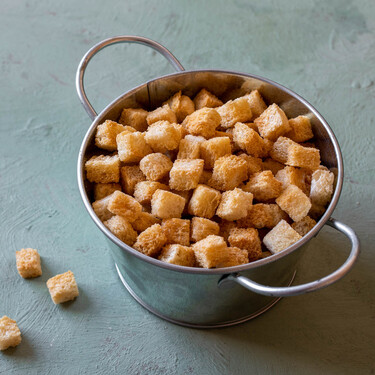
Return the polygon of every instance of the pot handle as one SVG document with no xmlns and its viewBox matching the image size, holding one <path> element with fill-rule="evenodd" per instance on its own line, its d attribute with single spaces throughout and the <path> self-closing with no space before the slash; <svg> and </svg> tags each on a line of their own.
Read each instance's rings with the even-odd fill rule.
<svg viewBox="0 0 375 375">
<path fill-rule="evenodd" d="M 283 297 L 294 296 L 311 292 L 327 287 L 340 279 L 350 271 L 358 257 L 360 252 L 360 245 L 359 240 L 354 230 L 345 224 L 332 218 L 327 221 L 328 225 L 339 231 L 347 236 L 351 242 L 352 246 L 351 252 L 344 264 L 331 274 L 315 281 L 300 285 L 288 287 L 276 287 L 266 286 L 255 282 L 245 277 L 235 273 L 233 274 L 225 275 L 219 282 L 219 286 L 220 286 L 227 282 L 235 282 L 250 290 L 251 291 L 262 295 L 276 297 Z"/>
<path fill-rule="evenodd" d="M 85 92 L 83 80 L 86 68 L 92 57 L 101 50 L 111 45 L 119 43 L 133 43 L 142 44 L 152 48 L 164 56 L 173 67 L 178 71 L 184 71 L 185 69 L 169 50 L 160 44 L 148 38 L 137 36 L 117 36 L 101 41 L 90 49 L 81 60 L 76 73 L 76 89 L 81 103 L 91 119 L 94 120 L 97 114 L 88 99 Z"/>
</svg>

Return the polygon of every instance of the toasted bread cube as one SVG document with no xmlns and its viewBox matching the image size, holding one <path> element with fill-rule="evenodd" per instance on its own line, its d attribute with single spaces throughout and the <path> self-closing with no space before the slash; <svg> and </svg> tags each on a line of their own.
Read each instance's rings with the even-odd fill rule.
<svg viewBox="0 0 375 375">
<path fill-rule="evenodd" d="M 199 184 L 207 185 L 209 181 L 212 177 L 212 172 L 207 170 L 203 170 L 202 174 L 199 181 Z"/>
<path fill-rule="evenodd" d="M 167 238 L 164 233 L 160 225 L 158 224 L 154 224 L 138 235 L 137 239 L 133 246 L 133 248 L 146 255 L 151 256 L 157 256 L 167 241 Z"/>
<path fill-rule="evenodd" d="M 248 258 L 250 262 L 255 261 L 261 258 L 262 253 L 261 244 L 261 239 L 260 241 L 258 230 L 253 228 L 233 228 L 230 232 L 228 239 L 229 243 L 231 247 L 235 247 L 246 250 L 248 253 Z"/>
<path fill-rule="evenodd" d="M 190 134 L 198 136 L 202 136 L 206 138 L 210 138 L 215 136 L 215 129 L 220 125 L 221 117 L 215 109 L 205 107 L 201 109 L 197 110 L 190 115 L 186 117 L 182 124 Z"/>
<path fill-rule="evenodd" d="M 92 203 L 92 206 L 95 213 L 101 221 L 105 221 L 111 218 L 114 215 L 108 209 L 108 205 L 111 195 L 110 195 L 103 198 Z"/>
<path fill-rule="evenodd" d="M 140 161 L 143 157 L 151 153 L 152 151 L 151 147 L 147 143 L 144 135 L 140 132 L 136 132 L 130 133 L 125 132 L 118 134 L 116 139 L 117 143 L 118 150 L 118 154 L 121 161 L 127 163 L 136 163 Z"/>
<path fill-rule="evenodd" d="M 175 218 L 180 218 L 185 206 L 186 202 L 184 198 L 176 194 L 163 190 L 158 189 L 154 193 L 151 200 L 152 214 L 162 219 Z"/>
<path fill-rule="evenodd" d="M 156 181 L 160 180 L 167 176 L 173 165 L 172 161 L 165 155 L 160 153 L 151 153 L 143 158 L 140 162 L 140 168 L 141 170 L 147 178 L 147 180 Z"/>
<path fill-rule="evenodd" d="M 16 258 L 17 270 L 21 277 L 26 278 L 34 278 L 42 275 L 41 263 L 40 262 L 40 257 L 37 250 L 30 248 L 26 248 L 16 252 Z"/>
<path fill-rule="evenodd" d="M 173 163 L 173 167 L 170 171 L 170 179 L 169 184 L 171 189 L 180 190 L 188 190 L 196 188 L 199 182 L 204 166 L 204 161 L 201 159 L 178 159 Z"/>
<path fill-rule="evenodd" d="M 231 154 L 231 142 L 229 137 L 216 137 L 208 140 L 200 144 L 200 153 L 201 157 L 204 161 L 204 169 L 212 169 L 216 160 L 220 157 Z"/>
<path fill-rule="evenodd" d="M 0 350 L 2 351 L 7 349 L 10 347 L 15 347 L 21 343 L 21 333 L 17 324 L 15 320 L 13 320 L 6 316 L 3 316 L 0 320 Z"/>
<path fill-rule="evenodd" d="M 308 213 L 311 207 L 311 203 L 309 198 L 305 195 L 301 189 L 294 185 L 289 185 L 276 200 L 276 202 L 280 207 L 284 211 L 295 221 L 297 222 L 303 219 Z"/>
<path fill-rule="evenodd" d="M 294 185 L 298 187 L 303 191 L 306 192 L 305 175 L 305 174 L 304 170 L 289 166 L 286 166 L 286 167 L 276 173 L 275 178 L 282 183 L 283 189 L 285 189 L 290 185 Z"/>
<path fill-rule="evenodd" d="M 274 142 L 268 139 L 263 139 L 264 144 L 263 151 L 264 151 L 261 157 L 263 158 L 267 158 L 270 157 L 270 154 L 273 147 Z"/>
<path fill-rule="evenodd" d="M 271 199 L 276 198 L 281 194 L 282 190 L 282 183 L 276 179 L 273 175 L 271 171 L 262 171 L 264 172 L 259 172 L 252 175 L 247 183 L 242 189 L 253 194 L 255 199 L 259 201 L 267 201 Z"/>
<path fill-rule="evenodd" d="M 255 131 L 247 126 L 246 124 L 239 122 L 235 124 L 233 134 L 233 141 L 243 150 L 248 154 L 255 157 L 261 157 L 265 154 L 264 148 L 265 146 L 263 138 Z"/>
<path fill-rule="evenodd" d="M 161 220 L 150 213 L 148 212 L 141 212 L 135 221 L 131 224 L 134 229 L 139 233 L 142 232 L 151 226 L 155 224 L 160 224 Z"/>
<path fill-rule="evenodd" d="M 205 185 L 198 185 L 194 191 L 192 196 L 189 202 L 188 209 L 188 213 L 195 216 L 204 217 L 208 219 L 212 218 L 215 214 L 217 208 L 220 202 L 221 197 L 221 193 L 218 191 Z"/>
<path fill-rule="evenodd" d="M 262 137 L 270 140 L 275 141 L 278 137 L 283 135 L 288 132 L 291 128 L 287 117 L 282 109 L 278 105 L 274 103 L 267 108 L 259 117 L 254 120 L 254 122 L 257 126 L 259 132 Z"/>
<path fill-rule="evenodd" d="M 285 220 L 281 220 L 263 239 L 263 242 L 269 251 L 274 254 L 279 252 L 287 248 L 302 238 Z"/>
<path fill-rule="evenodd" d="M 221 236 L 228 242 L 229 234 L 230 236 L 230 231 L 234 228 L 238 227 L 236 222 L 224 220 L 221 220 L 219 224 L 220 229 L 219 234 Z"/>
<path fill-rule="evenodd" d="M 194 102 L 196 110 L 198 110 L 205 107 L 213 108 L 218 107 L 223 105 L 223 102 L 219 99 L 213 94 L 203 88 L 194 98 Z"/>
<path fill-rule="evenodd" d="M 149 112 L 146 119 L 149 126 L 154 123 L 156 122 L 163 121 L 171 123 L 176 123 L 177 119 L 176 115 L 167 103 L 161 107 L 158 108 L 151 112 Z"/>
<path fill-rule="evenodd" d="M 310 217 L 309 216 L 305 216 L 303 219 L 297 222 L 295 222 L 291 225 L 293 229 L 297 232 L 302 236 L 303 236 L 309 232 L 316 224 L 316 221 Z"/>
<path fill-rule="evenodd" d="M 318 169 L 312 175 L 310 194 L 310 198 L 312 202 L 318 205 L 325 206 L 331 199 L 333 192 L 334 174 L 328 170 Z"/>
<path fill-rule="evenodd" d="M 205 138 L 198 136 L 186 135 L 184 139 L 181 139 L 179 146 L 179 150 L 178 152 L 177 159 L 199 159 L 200 157 L 200 144 L 205 141 Z"/>
<path fill-rule="evenodd" d="M 134 190 L 135 186 L 138 182 L 145 181 L 146 177 L 138 166 L 134 165 L 130 166 L 125 166 L 121 167 L 120 171 L 121 179 L 121 183 L 123 191 L 127 194 L 132 195 L 134 194 Z"/>
<path fill-rule="evenodd" d="M 153 181 L 142 181 L 138 183 L 137 183 L 134 190 L 134 197 L 137 201 L 143 205 L 146 204 L 150 204 L 151 202 L 152 197 L 156 190 L 160 189 L 161 190 L 169 190 L 169 186 L 166 185 L 159 182 Z"/>
<path fill-rule="evenodd" d="M 314 136 L 309 118 L 305 116 L 299 116 L 297 117 L 289 120 L 289 124 L 291 128 L 291 130 L 284 135 L 289 138 L 298 143 L 303 142 L 304 142 L 310 139 Z"/>
<path fill-rule="evenodd" d="M 183 266 L 190 267 L 194 267 L 195 263 L 195 256 L 194 252 L 192 248 L 187 246 L 183 246 L 179 244 L 171 244 L 165 246 L 162 250 L 158 258 L 160 260 L 167 263 Z"/>
<path fill-rule="evenodd" d="M 261 158 L 259 158 L 252 156 L 245 154 L 247 153 L 242 153 L 238 155 L 238 156 L 245 160 L 247 162 L 248 176 L 250 176 L 255 173 L 260 172 L 262 171 L 263 167 L 263 163 Z"/>
<path fill-rule="evenodd" d="M 182 124 L 173 123 L 172 125 L 173 125 L 176 130 L 180 133 L 180 139 L 183 139 L 187 134 L 188 136 L 188 133 L 184 126 L 182 126 Z"/>
<path fill-rule="evenodd" d="M 192 248 L 194 251 L 196 259 L 198 265 L 205 268 L 213 268 L 219 266 L 227 260 L 228 248 L 226 243 L 222 237 L 214 235 L 210 235 L 205 238 L 199 241 L 192 245 Z"/>
<path fill-rule="evenodd" d="M 242 219 L 237 222 L 238 226 L 247 228 L 248 227 L 254 227 L 259 229 L 264 228 L 272 228 L 277 225 L 279 221 L 287 219 L 287 214 L 281 210 L 277 204 L 266 204 L 260 203 L 251 206 L 246 217 Z"/>
<path fill-rule="evenodd" d="M 137 232 L 133 228 L 129 221 L 121 216 L 117 215 L 112 217 L 108 220 L 104 222 L 104 225 L 117 237 L 127 245 L 132 246 L 136 240 L 137 236 Z"/>
<path fill-rule="evenodd" d="M 189 115 L 195 111 L 195 107 L 194 103 L 188 96 L 184 95 L 182 95 L 181 91 L 179 91 L 168 100 L 167 103 L 175 114 L 177 118 L 177 122 L 181 123 L 185 118 L 185 117 Z"/>
<path fill-rule="evenodd" d="M 171 192 L 180 196 L 185 199 L 185 204 L 184 209 L 182 214 L 188 214 L 188 204 L 193 193 L 193 190 L 183 190 L 185 191 L 172 190 Z"/>
<path fill-rule="evenodd" d="M 90 182 L 101 183 L 106 183 L 119 182 L 120 176 L 120 164 L 119 157 L 116 155 L 112 156 L 100 155 L 98 156 L 92 156 L 85 164 L 87 178 Z"/>
<path fill-rule="evenodd" d="M 162 222 L 162 227 L 163 231 L 167 238 L 167 244 L 181 244 L 179 245 L 189 246 L 190 242 L 190 220 L 185 220 L 177 218 L 172 218 L 168 219 L 164 219 Z"/>
<path fill-rule="evenodd" d="M 271 172 L 275 175 L 276 175 L 278 171 L 283 169 L 285 166 L 285 165 L 271 158 L 268 158 L 264 160 L 262 164 L 262 169 L 265 170 L 271 170 Z"/>
<path fill-rule="evenodd" d="M 214 164 L 212 179 L 209 181 L 209 185 L 216 189 L 224 191 L 228 190 L 232 190 L 236 187 L 240 185 L 243 181 L 247 179 L 248 175 L 248 170 L 247 163 L 244 159 L 239 157 L 235 155 L 229 155 L 218 158 Z"/>
<path fill-rule="evenodd" d="M 142 207 L 140 203 L 135 199 L 131 196 L 119 191 L 116 191 L 109 197 L 107 209 L 112 213 L 116 215 L 119 215 L 127 219 L 130 223 L 134 221 L 142 211 Z"/>
<path fill-rule="evenodd" d="M 248 254 L 247 250 L 242 249 L 235 247 L 228 247 L 226 252 L 226 256 L 223 259 L 217 266 L 217 268 L 231 267 L 246 264 L 249 262 Z"/>
<path fill-rule="evenodd" d="M 125 127 L 122 125 L 110 120 L 106 120 L 106 121 L 98 126 L 96 132 L 95 141 L 95 145 L 100 148 L 111 151 L 115 151 L 117 149 L 116 136 L 121 132 L 125 131 Z"/>
<path fill-rule="evenodd" d="M 79 296 L 78 287 L 74 275 L 70 270 L 66 272 L 55 276 L 49 279 L 46 284 L 48 288 L 52 299 L 55 304 L 60 304 L 74 299 Z"/>
<path fill-rule="evenodd" d="M 133 127 L 136 131 L 142 132 L 146 130 L 148 125 L 146 120 L 148 113 L 146 110 L 142 109 L 125 108 L 122 112 L 119 121 L 121 124 L 126 125 Z"/>
<path fill-rule="evenodd" d="M 98 183 L 94 185 L 94 198 L 95 200 L 99 200 L 107 196 L 112 194 L 113 192 L 117 190 L 121 191 L 121 185 L 117 183 Z"/>
<path fill-rule="evenodd" d="M 216 109 L 218 113 L 219 113 L 221 117 L 221 121 L 220 125 L 224 128 L 230 128 L 234 126 L 238 122 L 246 122 L 252 120 L 252 113 L 249 102 L 246 97 L 241 97 L 234 100 L 231 100 Z"/>
<path fill-rule="evenodd" d="M 216 213 L 219 217 L 229 221 L 239 220 L 240 219 L 246 217 L 249 209 L 252 204 L 253 194 L 244 191 L 236 187 L 234 190 L 223 192 L 221 201 L 217 209 Z"/>
<path fill-rule="evenodd" d="M 145 135 L 145 139 L 149 145 L 150 145 L 154 152 L 160 153 L 164 153 L 169 150 L 173 150 L 177 148 L 181 139 L 181 133 L 173 124 L 166 121 L 158 121 L 150 125 Z"/>
<path fill-rule="evenodd" d="M 287 162 L 289 153 L 289 148 L 295 144 L 297 144 L 290 139 L 285 137 L 279 137 L 275 143 L 273 145 L 270 155 L 272 159 L 284 164 Z"/>
<path fill-rule="evenodd" d="M 210 235 L 219 235 L 220 228 L 218 223 L 215 222 L 205 218 L 197 217 L 193 217 L 191 221 L 191 237 L 192 241 L 197 242 L 205 238 Z"/>
<path fill-rule="evenodd" d="M 245 96 L 247 99 L 251 109 L 253 116 L 253 118 L 256 118 L 260 116 L 267 108 L 267 106 L 264 101 L 258 90 L 253 90 L 251 93 Z"/>
</svg>

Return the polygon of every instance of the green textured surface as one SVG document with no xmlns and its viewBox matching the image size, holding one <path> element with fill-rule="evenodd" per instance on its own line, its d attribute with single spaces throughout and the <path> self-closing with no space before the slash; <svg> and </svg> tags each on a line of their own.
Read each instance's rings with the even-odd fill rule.
<svg viewBox="0 0 375 375">
<path fill-rule="evenodd" d="M 374 374 L 375 310 L 374 284 L 375 166 L 374 146 L 375 50 L 375 4 L 372 0 L 350 1 L 210 1 L 199 2 L 187 1 L 66 1 L 59 3 L 49 1 L 2 0 L 0 19 L 0 122 L 1 128 L 0 151 L 0 316 L 7 315 L 18 321 L 24 339 L 19 347 L 0 353 L 0 374 L 110 374 L 114 373 L 135 374 Z M 362 254 L 353 271 L 340 282 L 322 291 L 307 295 L 285 299 L 266 314 L 246 324 L 228 329 L 202 331 L 183 328 L 166 323 L 142 309 L 126 292 L 117 276 L 105 239 L 88 216 L 80 200 L 76 180 L 76 160 L 79 147 L 90 121 L 78 102 L 74 84 L 75 71 L 81 57 L 91 46 L 104 38 L 120 34 L 144 35 L 158 41 L 170 49 L 187 69 L 213 68 L 242 71 L 262 75 L 287 86 L 303 96 L 321 112 L 333 129 L 342 148 L 345 166 L 344 189 L 334 216 L 353 227 L 362 240 Z M 123 92 L 148 79 L 171 72 L 169 64 L 144 46 L 114 46 L 96 57 L 87 74 L 87 92 L 98 111 Z M 316 248 L 304 257 L 296 282 L 306 282 L 329 273 L 342 263 L 350 248 L 344 237 L 328 229 L 320 233 Z M 75 273 L 82 294 L 77 300 L 62 306 L 53 305 L 45 285 L 47 278 L 69 269 Z M 32 280 L 21 280 L 15 268 L 15 251 L 23 247 L 36 247 L 42 255 L 43 277 Z"/>
</svg>

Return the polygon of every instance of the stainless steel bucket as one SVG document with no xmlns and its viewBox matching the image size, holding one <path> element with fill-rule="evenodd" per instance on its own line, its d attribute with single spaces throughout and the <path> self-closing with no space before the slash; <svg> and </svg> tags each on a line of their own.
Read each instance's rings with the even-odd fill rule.
<svg viewBox="0 0 375 375">
<path fill-rule="evenodd" d="M 297 295 L 310 292 L 326 287 L 343 277 L 353 266 L 359 254 L 359 240 L 351 228 L 331 217 L 339 198 L 343 181 L 343 166 L 340 148 L 332 131 L 322 116 L 305 100 L 290 90 L 274 82 L 258 76 L 230 71 L 204 70 L 186 71 L 174 56 L 164 47 L 149 39 L 132 36 L 121 36 L 102 41 L 89 50 L 83 58 L 77 70 L 76 83 L 78 95 L 83 105 L 93 122 L 86 134 L 81 146 L 78 159 L 78 184 L 82 199 L 89 214 L 98 227 L 106 236 L 113 255 L 120 278 L 129 292 L 140 304 L 153 313 L 171 322 L 185 326 L 205 328 L 229 326 L 240 323 L 255 317 L 267 310 L 277 302 L 281 297 Z M 141 106 L 152 110 L 180 89 L 185 94 L 191 96 L 204 87 L 225 100 L 241 96 L 253 89 L 258 89 L 268 103 L 276 102 L 291 118 L 305 113 L 310 116 L 317 144 L 321 151 L 322 164 L 337 171 L 337 176 L 333 198 L 325 213 L 310 233 L 282 252 L 246 265 L 220 269 L 189 268 L 168 264 L 142 254 L 123 243 L 108 230 L 94 213 L 90 201 L 90 187 L 85 178 L 84 164 L 93 147 L 96 127 L 106 119 L 117 120 L 123 107 Z M 149 81 L 127 92 L 116 99 L 97 115 L 86 96 L 83 81 L 85 70 L 90 59 L 100 50 L 110 45 L 123 42 L 144 44 L 162 53 L 178 72 Z M 345 263 L 337 270 L 328 276 L 303 285 L 291 286 L 297 267 L 298 260 L 303 253 L 312 244 L 312 240 L 326 223 L 346 235 L 351 242 L 352 249 Z M 275 287 L 267 285 L 279 285 Z"/>
</svg>

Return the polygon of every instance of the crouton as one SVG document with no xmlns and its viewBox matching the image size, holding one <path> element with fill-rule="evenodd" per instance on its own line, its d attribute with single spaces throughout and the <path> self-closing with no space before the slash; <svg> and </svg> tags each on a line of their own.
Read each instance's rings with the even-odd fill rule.
<svg viewBox="0 0 375 375">
<path fill-rule="evenodd" d="M 177 122 L 177 118 L 175 113 L 173 111 L 168 104 L 166 104 L 161 107 L 157 108 L 153 111 L 148 113 L 147 117 L 146 118 L 147 123 L 149 126 L 154 123 L 162 121 L 164 122 L 175 123 Z"/>
<path fill-rule="evenodd" d="M 267 108 L 267 106 L 264 101 L 258 90 L 252 90 L 250 94 L 246 95 L 245 96 L 250 106 L 253 116 L 253 118 L 256 118 L 260 116 Z"/>
<path fill-rule="evenodd" d="M 239 122 L 235 124 L 233 134 L 233 140 L 238 146 L 240 148 L 248 154 L 255 157 L 261 157 L 265 154 L 264 148 L 265 146 L 263 138 L 255 131 L 243 123 Z"/>
<path fill-rule="evenodd" d="M 195 96 L 194 101 L 195 106 L 196 110 L 198 110 L 205 107 L 212 108 L 218 107 L 223 105 L 223 102 L 219 99 L 213 94 L 203 88 L 204 89 L 201 89 L 199 93 Z"/>
<path fill-rule="evenodd" d="M 135 199 L 131 196 L 119 191 L 115 191 L 109 198 L 107 208 L 110 212 L 116 215 L 120 215 L 126 219 L 131 223 L 135 220 L 142 211 L 142 207 L 140 203 Z"/>
<path fill-rule="evenodd" d="M 143 205 L 151 203 L 151 199 L 156 190 L 160 189 L 161 190 L 169 190 L 169 186 L 155 181 L 141 181 L 135 185 L 134 192 L 134 197 L 139 203 Z"/>
<path fill-rule="evenodd" d="M 171 244 L 165 246 L 162 250 L 158 258 L 160 260 L 164 262 L 181 266 L 190 267 L 194 267 L 195 263 L 195 255 L 193 249 L 189 247 L 178 244 Z"/>
<path fill-rule="evenodd" d="M 303 236 L 309 232 L 316 224 L 316 221 L 308 216 L 305 216 L 303 219 L 297 222 L 295 222 L 291 225 L 293 229 L 297 232 L 302 236 Z"/>
<path fill-rule="evenodd" d="M 233 228 L 229 234 L 228 241 L 231 247 L 235 247 L 246 250 L 248 253 L 248 258 L 250 262 L 260 259 L 262 254 L 261 243 L 259 236 L 258 230 L 253 228 Z"/>
<path fill-rule="evenodd" d="M 138 235 L 137 239 L 133 246 L 133 248 L 142 253 L 149 256 L 157 256 L 167 241 L 167 239 L 160 225 L 158 224 L 154 224 Z"/>
<path fill-rule="evenodd" d="M 241 97 L 234 100 L 231 100 L 216 109 L 218 113 L 219 113 L 221 117 L 221 121 L 220 125 L 224 128 L 230 128 L 234 126 L 238 122 L 246 122 L 252 120 L 252 113 L 249 102 L 246 97 Z"/>
<path fill-rule="evenodd" d="M 181 139 L 179 146 L 179 150 L 178 152 L 177 159 L 199 159 L 200 157 L 200 144 L 205 141 L 205 138 L 190 135 L 186 135 L 184 139 Z"/>
<path fill-rule="evenodd" d="M 300 188 L 303 192 L 307 192 L 306 188 L 305 179 L 305 174 L 304 170 L 289 166 L 286 166 L 286 167 L 276 173 L 275 178 L 282 183 L 283 190 L 284 189 L 285 189 L 290 185 L 294 185 Z"/>
<path fill-rule="evenodd" d="M 133 127 L 136 131 L 143 132 L 146 130 L 148 125 L 146 120 L 148 113 L 146 110 L 142 109 L 125 108 L 122 112 L 119 121 L 119 123 Z"/>
<path fill-rule="evenodd" d="M 99 200 L 111 194 L 115 191 L 117 190 L 121 191 L 121 185 L 117 183 L 98 183 L 94 185 L 94 198 L 95 200 Z"/>
<path fill-rule="evenodd" d="M 184 95 L 182 95 L 181 91 L 179 91 L 168 100 L 167 103 L 175 114 L 177 118 L 177 122 L 181 123 L 185 118 L 185 117 L 189 115 L 195 111 L 195 107 L 194 103 L 188 96 Z"/>
<path fill-rule="evenodd" d="M 220 125 L 221 117 L 215 109 L 205 107 L 201 109 L 197 110 L 185 118 L 182 124 L 190 134 L 198 136 L 202 136 L 205 138 L 210 138 L 215 136 L 215 129 Z"/>
<path fill-rule="evenodd" d="M 248 172 L 248 176 L 250 176 L 255 173 L 260 172 L 262 171 L 263 167 L 263 163 L 261 158 L 254 157 L 246 154 L 247 153 L 242 153 L 238 155 L 238 156 L 246 161 L 247 165 Z"/>
<path fill-rule="evenodd" d="M 205 185 L 198 185 L 194 191 L 188 205 L 188 210 L 189 214 L 196 216 L 203 217 L 209 219 L 213 217 L 220 202 L 221 197 L 221 193 L 218 191 Z"/>
<path fill-rule="evenodd" d="M 161 226 L 165 235 L 167 239 L 167 244 L 178 244 L 186 246 L 189 246 L 190 242 L 190 220 L 185 220 L 177 218 L 171 218 L 169 219 L 164 219 Z"/>
<path fill-rule="evenodd" d="M 101 155 L 97 156 L 92 156 L 85 164 L 86 174 L 87 178 L 90 182 L 101 183 L 115 183 L 119 182 L 120 176 L 120 164 L 119 157 L 116 155 L 112 156 Z"/>
<path fill-rule="evenodd" d="M 98 200 L 93 202 L 92 205 L 93 209 L 95 213 L 101 221 L 105 221 L 111 218 L 114 215 L 108 209 L 108 205 L 111 195 L 110 195 Z"/>
<path fill-rule="evenodd" d="M 150 213 L 146 212 L 141 212 L 138 216 L 136 220 L 132 223 L 132 227 L 139 233 L 142 232 L 151 226 L 155 224 L 160 224 L 161 220 Z"/>
<path fill-rule="evenodd" d="M 276 198 L 281 194 L 282 190 L 282 183 L 276 179 L 273 175 L 271 171 L 262 171 L 264 172 L 259 172 L 252 175 L 247 183 L 242 189 L 253 194 L 255 199 L 259 201 L 267 201 L 271 199 Z"/>
<path fill-rule="evenodd" d="M 158 189 L 154 193 L 151 200 L 151 209 L 152 207 L 151 213 L 156 216 L 162 219 L 174 218 L 180 218 L 185 206 L 185 199 L 179 195 L 163 190 Z"/>
<path fill-rule="evenodd" d="M 115 122 L 110 120 L 106 120 L 105 122 L 97 126 L 95 140 L 95 145 L 100 148 L 110 151 L 114 151 L 117 149 L 116 136 L 120 133 L 126 130 L 124 126 Z M 131 128 L 133 132 L 136 130 Z"/>
<path fill-rule="evenodd" d="M 220 229 L 219 224 L 215 222 L 205 218 L 199 217 L 193 217 L 191 221 L 191 238 L 193 242 L 197 242 L 205 238 L 210 235 L 219 235 L 219 231 Z"/>
<path fill-rule="evenodd" d="M 180 142 L 181 138 L 181 132 L 175 127 L 170 123 L 166 121 L 158 121 L 150 125 L 145 135 L 145 139 L 149 146 L 150 145 L 153 151 L 157 153 L 164 153 L 169 150 L 173 150 L 177 148 Z"/>
<path fill-rule="evenodd" d="M 267 158 L 263 161 L 262 165 L 262 169 L 265 170 L 271 170 L 271 172 L 275 175 L 276 175 L 278 171 L 283 169 L 285 166 L 285 165 L 271 158 Z"/>
<path fill-rule="evenodd" d="M 134 190 L 135 186 L 138 182 L 145 181 L 146 177 L 141 170 L 139 166 L 133 165 L 135 166 L 125 166 L 121 167 L 120 171 L 121 177 L 121 183 L 123 191 L 127 194 L 132 195 L 134 194 Z"/>
<path fill-rule="evenodd" d="M 67 270 L 67 272 L 55 276 L 49 279 L 46 283 L 52 299 L 55 304 L 60 304 L 74 299 L 79 296 L 79 292 L 78 288 L 73 272 Z"/>
<path fill-rule="evenodd" d="M 235 247 L 228 247 L 226 252 L 226 256 L 217 264 L 216 268 L 231 267 L 246 264 L 249 262 L 247 250 L 242 249 Z"/>
<path fill-rule="evenodd" d="M 284 250 L 302 238 L 285 220 L 281 220 L 263 239 L 263 242 L 269 251 L 274 254 Z"/>
<path fill-rule="evenodd" d="M 244 191 L 236 187 L 234 190 L 222 192 L 222 196 L 221 201 L 216 211 L 216 215 L 223 219 L 230 221 L 238 220 L 247 216 L 248 211 L 252 203 L 253 198 L 253 194 Z"/>
<path fill-rule="evenodd" d="M 225 220 L 221 219 L 219 225 L 220 229 L 219 234 L 221 236 L 228 242 L 228 237 L 229 239 L 230 232 L 233 228 L 237 228 L 238 226 L 236 222 L 230 221 Z"/>
<path fill-rule="evenodd" d="M 199 184 L 207 185 L 209 181 L 212 177 L 212 172 L 207 170 L 203 170 L 203 171 L 199 180 Z"/>
<path fill-rule="evenodd" d="M 199 182 L 200 177 L 203 171 L 204 163 L 203 159 L 178 159 L 173 163 L 173 167 L 170 171 L 170 177 L 169 184 L 171 189 L 180 190 L 188 190 L 196 188 Z"/>
<path fill-rule="evenodd" d="M 204 169 L 212 169 L 216 160 L 220 157 L 231 154 L 231 142 L 229 137 L 215 137 L 201 143 L 200 146 L 200 155 L 204 162 Z"/>
<path fill-rule="evenodd" d="M 6 316 L 3 316 L 0 320 L 0 350 L 2 351 L 7 349 L 10 347 L 14 347 L 18 346 L 21 342 L 21 333 L 17 324 L 15 320 L 13 320 Z"/>
<path fill-rule="evenodd" d="M 37 250 L 30 248 L 26 248 L 16 251 L 16 263 L 18 272 L 22 278 L 34 278 L 42 275 L 42 272 L 40 260 L 40 256 Z"/>
<path fill-rule="evenodd" d="M 291 130 L 286 133 L 285 136 L 289 138 L 298 143 L 303 142 L 304 142 L 314 137 L 312 130 L 311 124 L 309 118 L 305 116 L 299 116 L 297 117 L 289 120 L 289 123 Z"/>
<path fill-rule="evenodd" d="M 151 147 L 146 142 L 144 134 L 139 132 L 128 133 L 124 132 L 117 135 L 116 139 L 118 150 L 118 154 L 121 161 L 127 163 L 136 163 L 140 161 L 143 157 L 151 153 L 152 151 Z"/>
<path fill-rule="evenodd" d="M 142 158 L 139 165 L 141 170 L 144 174 L 148 180 L 154 181 L 158 181 L 162 179 L 167 176 L 173 165 L 172 161 L 165 155 L 160 153 L 152 153 Z"/>
<path fill-rule="evenodd" d="M 218 266 L 224 263 L 227 258 L 228 248 L 223 238 L 219 236 L 214 235 L 210 235 L 205 238 L 199 241 L 192 245 L 192 249 L 194 250 L 196 260 L 198 265 L 205 268 L 213 268 Z"/>
<path fill-rule="evenodd" d="M 333 173 L 327 170 L 317 169 L 312 175 L 310 193 L 310 198 L 313 203 L 318 205 L 325 206 L 331 199 L 333 192 L 333 185 L 335 177 Z"/>
<path fill-rule="evenodd" d="M 117 215 L 112 217 L 108 220 L 104 222 L 104 225 L 117 237 L 127 245 L 132 246 L 136 240 L 137 236 L 137 232 L 133 228 L 129 221 L 121 216 Z"/>
</svg>

